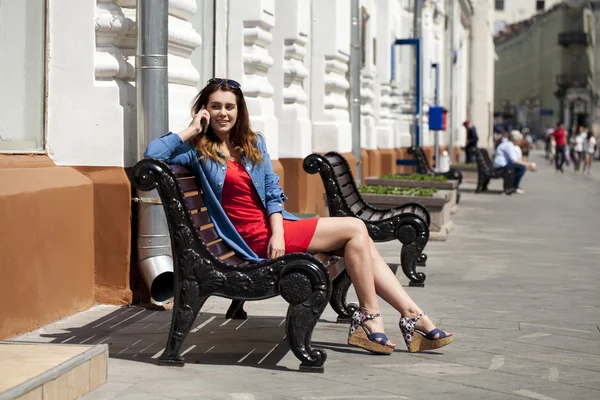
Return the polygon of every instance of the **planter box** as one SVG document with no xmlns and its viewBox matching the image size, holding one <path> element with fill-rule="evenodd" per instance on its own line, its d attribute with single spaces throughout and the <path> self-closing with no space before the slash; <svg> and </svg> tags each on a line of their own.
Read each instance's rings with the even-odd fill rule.
<svg viewBox="0 0 600 400">
<path fill-rule="evenodd" d="M 430 197 L 392 195 L 368 194 L 361 194 L 365 201 L 374 207 L 385 208 L 393 208 L 407 203 L 414 202 L 419 203 L 426 207 L 429 212 L 431 217 L 430 234 L 430 240 L 437 240 L 442 241 L 446 240 L 448 233 L 453 229 L 453 224 L 450 218 L 450 203 L 452 196 L 452 191 L 448 191 L 442 190 Z"/>
<path fill-rule="evenodd" d="M 435 188 L 439 191 L 443 190 L 451 192 L 450 207 L 450 213 L 453 214 L 457 212 L 457 197 L 458 181 L 455 180 L 439 181 L 411 180 L 393 179 L 384 179 L 372 177 L 365 179 L 365 184 L 370 185 L 379 186 L 377 185 L 388 186 L 428 188 Z"/>
</svg>

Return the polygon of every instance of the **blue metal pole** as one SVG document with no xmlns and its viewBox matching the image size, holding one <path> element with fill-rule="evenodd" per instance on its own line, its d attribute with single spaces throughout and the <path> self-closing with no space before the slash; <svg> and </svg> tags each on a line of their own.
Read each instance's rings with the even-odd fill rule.
<svg viewBox="0 0 600 400">
<path fill-rule="evenodd" d="M 420 124 L 421 116 L 420 117 L 422 104 L 421 101 L 421 61 L 420 52 L 421 54 L 420 44 L 420 40 L 416 39 L 415 42 L 416 71 L 416 91 L 415 124 L 415 145 L 420 148 L 421 144 L 421 128 Z"/>
</svg>

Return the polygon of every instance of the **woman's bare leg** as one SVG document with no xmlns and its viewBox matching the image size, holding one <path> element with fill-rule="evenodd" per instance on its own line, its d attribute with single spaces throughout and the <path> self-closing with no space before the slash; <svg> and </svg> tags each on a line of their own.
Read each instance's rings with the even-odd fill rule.
<svg viewBox="0 0 600 400">
<path fill-rule="evenodd" d="M 339 251 L 341 248 L 346 269 L 352 281 L 359 300 L 359 307 L 367 314 L 374 314 L 380 312 L 375 286 L 375 281 L 370 246 L 370 239 L 365 225 L 361 220 L 351 217 L 320 218 L 314 234 L 307 251 L 311 253 Z M 363 322 L 370 332 L 384 332 L 384 326 L 381 317 Z M 395 343 L 388 341 L 389 346 L 394 347 Z"/>
<path fill-rule="evenodd" d="M 408 294 L 402 286 L 386 262 L 382 258 L 373 241 L 369 238 L 371 252 L 372 264 L 374 270 L 376 293 L 399 312 L 403 317 L 413 318 L 424 312 L 420 308 Z M 416 328 L 427 333 L 437 327 L 426 314 L 416 323 Z"/>
</svg>

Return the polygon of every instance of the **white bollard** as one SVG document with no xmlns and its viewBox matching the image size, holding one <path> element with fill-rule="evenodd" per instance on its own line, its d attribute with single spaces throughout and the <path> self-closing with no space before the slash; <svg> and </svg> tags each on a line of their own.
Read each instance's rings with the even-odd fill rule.
<svg viewBox="0 0 600 400">
<path fill-rule="evenodd" d="M 439 167 L 439 172 L 445 172 L 449 171 L 450 165 L 450 159 L 449 155 L 447 151 L 443 151 L 443 152 L 440 158 Z"/>
</svg>

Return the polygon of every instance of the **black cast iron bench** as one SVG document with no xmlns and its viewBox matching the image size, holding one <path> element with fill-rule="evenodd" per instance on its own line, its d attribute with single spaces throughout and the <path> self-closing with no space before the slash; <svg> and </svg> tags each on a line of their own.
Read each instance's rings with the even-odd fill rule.
<svg viewBox="0 0 600 400">
<path fill-rule="evenodd" d="M 421 147 L 412 146 L 408 148 L 408 153 L 414 157 L 416 164 L 416 172 L 420 174 L 426 174 L 432 176 L 444 176 L 451 180 L 458 180 L 459 186 L 462 182 L 463 177 L 462 172 L 452 167 L 446 172 L 437 172 L 432 169 L 427 159 L 426 155 L 424 151 Z"/>
<path fill-rule="evenodd" d="M 236 256 L 219 235 L 205 206 L 201 192 L 192 173 L 182 166 L 168 165 L 155 159 L 143 159 L 132 168 L 131 174 L 133 186 L 142 191 L 157 189 L 165 212 L 170 233 L 175 277 L 175 297 L 170 330 L 166 347 L 159 360 L 160 365 L 183 366 L 185 362 L 180 353 L 181 348 L 202 306 L 210 296 L 219 296 L 234 300 L 228 312 L 228 318 L 246 318 L 242 306 L 244 301 L 265 299 L 280 295 L 289 303 L 286 321 L 286 333 L 292 351 L 301 362 L 300 371 L 323 372 L 326 355 L 325 350 L 311 347 L 311 335 L 318 319 L 330 300 L 334 309 L 345 315 L 353 313 L 357 306 L 353 304 L 346 304 L 347 287 L 344 282 L 348 277 L 342 263 L 336 261 L 340 258 L 328 258 L 325 264 L 313 255 L 302 253 L 292 253 L 277 259 L 258 263 L 246 262 Z"/>
<path fill-rule="evenodd" d="M 478 177 L 476 191 L 476 193 L 484 192 L 488 191 L 488 185 L 491 179 L 503 178 L 503 193 L 511 193 L 514 184 L 515 176 L 515 170 L 511 168 L 494 168 L 488 150 L 484 148 L 477 148 L 472 151 L 474 151 L 477 165 Z"/>
<path fill-rule="evenodd" d="M 313 174 L 319 172 L 325 189 L 330 216 L 337 217 L 343 217 L 347 216 L 359 218 L 365 223 L 371 238 L 376 242 L 384 242 L 398 239 L 402 244 L 400 259 L 403 272 L 410 280 L 409 285 L 423 287 L 426 276 L 423 272 L 416 272 L 416 265 L 424 266 L 427 258 L 422 252 L 429 239 L 430 214 L 425 207 L 416 203 L 409 203 L 395 208 L 387 209 L 376 208 L 368 204 L 362 197 L 359 192 L 347 160 L 340 154 L 336 152 L 330 152 L 324 155 L 314 153 L 306 157 L 303 162 L 303 167 L 306 172 Z M 351 283 L 348 278 L 347 286 Z"/>
</svg>

